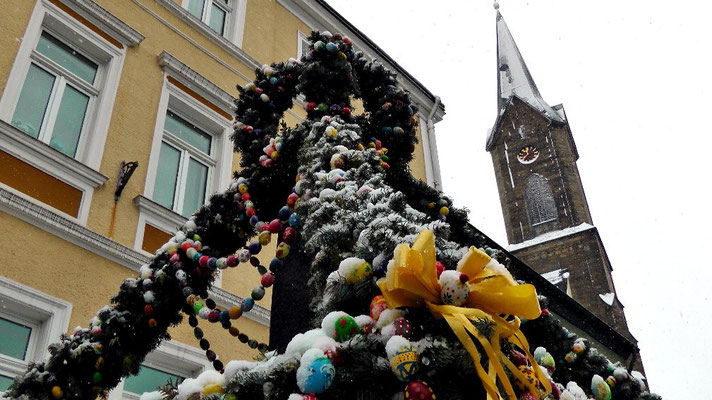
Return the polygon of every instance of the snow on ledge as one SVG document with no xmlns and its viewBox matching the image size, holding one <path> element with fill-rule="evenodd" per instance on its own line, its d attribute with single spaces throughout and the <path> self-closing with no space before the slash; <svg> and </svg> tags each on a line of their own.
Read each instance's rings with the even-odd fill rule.
<svg viewBox="0 0 712 400">
<path fill-rule="evenodd" d="M 612 306 L 615 298 L 615 293 L 607 293 L 605 294 L 599 294 L 599 296 L 608 306 Z"/>
<path fill-rule="evenodd" d="M 509 252 L 533 246 L 553 240 L 588 230 L 595 227 L 587 223 L 583 223 L 577 226 L 555 231 L 545 233 L 534 238 L 523 242 L 510 245 L 506 248 Z"/>
</svg>

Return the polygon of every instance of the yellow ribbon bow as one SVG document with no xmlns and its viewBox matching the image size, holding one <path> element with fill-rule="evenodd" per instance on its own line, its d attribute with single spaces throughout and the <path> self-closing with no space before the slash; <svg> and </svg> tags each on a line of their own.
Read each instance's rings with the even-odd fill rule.
<svg viewBox="0 0 712 400">
<path fill-rule="evenodd" d="M 537 318 L 541 312 L 534 286 L 529 284 L 518 285 L 507 270 L 499 264 L 491 263 L 491 258 L 485 253 L 472 247 L 459 263 L 458 270 L 469 277 L 470 293 L 463 307 L 441 304 L 441 287 L 437 278 L 435 239 L 432 230 L 422 230 L 411 247 L 402 243 L 395 249 L 393 265 L 389 265 L 386 277 L 377 282 L 390 308 L 426 306 L 436 318 L 444 318 L 472 358 L 478 374 L 488 394 L 488 400 L 502 398 L 496 383 L 498 377 L 509 399 L 516 399 L 512 386 L 505 372 L 503 365 L 536 396 L 543 398 L 551 391 L 549 382 L 528 350 L 529 345 L 520 329 L 520 317 L 531 319 Z M 500 341 L 503 337 L 523 350 L 533 367 L 538 381 L 531 382 L 501 351 Z M 489 340 L 471 323 L 475 318 L 492 322 L 494 332 Z M 472 339 L 473 335 L 488 356 L 487 371 L 482 367 L 479 353 Z"/>
</svg>

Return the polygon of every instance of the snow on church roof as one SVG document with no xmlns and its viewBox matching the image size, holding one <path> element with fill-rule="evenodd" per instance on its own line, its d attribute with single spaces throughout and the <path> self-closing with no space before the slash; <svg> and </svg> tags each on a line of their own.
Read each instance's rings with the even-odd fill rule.
<svg viewBox="0 0 712 400">
<path fill-rule="evenodd" d="M 496 22 L 497 32 L 498 78 L 498 102 L 499 114 L 501 115 L 513 96 L 517 97 L 552 120 L 563 123 L 562 115 L 547 104 L 541 96 L 510 32 L 501 14 L 497 11 L 497 18 Z"/>
<path fill-rule="evenodd" d="M 507 246 L 507 251 L 513 251 L 528 247 L 534 246 L 543 243 L 563 237 L 588 230 L 595 227 L 587 223 L 583 223 L 577 226 L 555 231 L 548 232 L 526 241 Z"/>
</svg>

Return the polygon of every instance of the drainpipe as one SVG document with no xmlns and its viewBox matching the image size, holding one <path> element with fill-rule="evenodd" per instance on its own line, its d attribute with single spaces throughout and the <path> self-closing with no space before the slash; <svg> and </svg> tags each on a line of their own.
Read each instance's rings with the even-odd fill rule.
<svg viewBox="0 0 712 400">
<path fill-rule="evenodd" d="M 433 118 L 441 102 L 440 97 L 436 95 L 433 107 L 427 117 L 426 126 L 427 131 L 426 136 L 428 137 L 423 140 L 428 142 L 424 143 L 430 163 L 433 185 L 435 189 L 442 190 L 442 186 L 435 136 Z"/>
</svg>

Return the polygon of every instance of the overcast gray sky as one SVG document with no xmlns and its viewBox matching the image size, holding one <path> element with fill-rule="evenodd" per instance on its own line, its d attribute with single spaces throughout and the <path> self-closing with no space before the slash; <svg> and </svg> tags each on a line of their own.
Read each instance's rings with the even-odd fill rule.
<svg viewBox="0 0 712 400">
<path fill-rule="evenodd" d="M 578 165 L 595 225 L 599 230 L 614 269 L 614 281 L 632 332 L 638 339 L 651 389 L 669 399 L 709 399 L 707 368 L 712 357 L 710 281 L 712 277 L 709 232 L 712 221 L 709 204 L 710 160 L 712 156 L 712 129 L 708 121 L 712 106 L 711 6 L 705 1 L 579 1 L 551 0 L 527 1 L 502 0 L 500 9 L 545 100 L 551 105 L 563 102 L 580 155 Z M 496 63 L 495 12 L 490 1 L 327 0 L 334 7 L 444 101 L 448 113 L 436 130 L 445 193 L 455 198 L 456 206 L 468 206 L 472 223 L 503 245 L 507 244 L 490 155 L 484 149 L 486 136 L 496 117 Z"/>
</svg>

